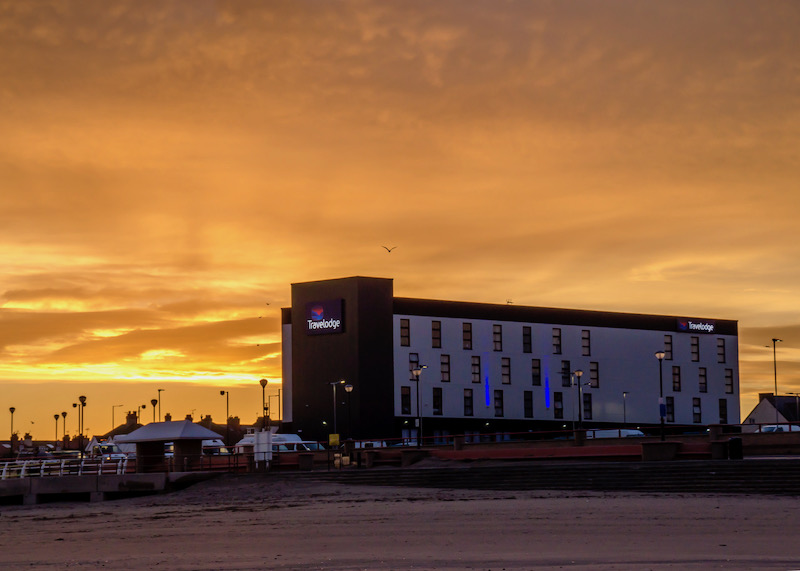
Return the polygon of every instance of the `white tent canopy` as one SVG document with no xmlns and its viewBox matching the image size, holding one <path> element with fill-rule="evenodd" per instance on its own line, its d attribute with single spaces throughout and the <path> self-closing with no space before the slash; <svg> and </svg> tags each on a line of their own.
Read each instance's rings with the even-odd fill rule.
<svg viewBox="0 0 800 571">
<path fill-rule="evenodd" d="M 121 438 L 120 437 L 114 438 L 118 442 L 134 443 L 145 442 L 154 442 L 161 441 L 165 442 L 185 440 L 202 440 L 219 439 L 220 435 L 204 427 L 194 423 L 189 420 L 184 420 L 180 421 L 158 422 L 148 424 L 140 428 Z"/>
</svg>

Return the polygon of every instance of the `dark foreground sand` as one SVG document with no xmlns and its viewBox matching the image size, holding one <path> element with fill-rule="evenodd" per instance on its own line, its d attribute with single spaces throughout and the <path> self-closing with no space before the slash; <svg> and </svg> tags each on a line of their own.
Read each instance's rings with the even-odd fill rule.
<svg viewBox="0 0 800 571">
<path fill-rule="evenodd" d="M 0 569 L 61 569 L 65 568 L 226 570 L 235 569 L 493 569 L 641 570 L 646 569 L 800 569 L 800 497 L 744 496 L 650 495 L 619 493 L 460 491 L 407 488 L 356 487 L 259 476 L 220 478 L 171 494 L 99 503 L 74 503 L 0 508 Z"/>
</svg>

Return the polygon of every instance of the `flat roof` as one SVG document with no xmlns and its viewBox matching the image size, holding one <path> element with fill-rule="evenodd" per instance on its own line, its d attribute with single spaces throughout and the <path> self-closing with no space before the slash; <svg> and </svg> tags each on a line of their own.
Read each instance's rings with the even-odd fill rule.
<svg viewBox="0 0 800 571">
<path fill-rule="evenodd" d="M 394 315 L 426 316 L 435 317 L 488 320 L 562 325 L 586 326 L 665 331 L 678 331 L 678 321 L 687 320 L 714 324 L 714 333 L 720 335 L 738 335 L 738 322 L 734 320 L 726 320 L 688 316 L 671 316 L 554 308 L 435 300 L 394 297 L 393 301 Z"/>
</svg>

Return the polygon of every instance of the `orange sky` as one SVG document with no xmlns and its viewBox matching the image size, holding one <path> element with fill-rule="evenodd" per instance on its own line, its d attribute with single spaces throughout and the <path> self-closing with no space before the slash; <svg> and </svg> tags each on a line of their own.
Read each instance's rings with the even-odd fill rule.
<svg viewBox="0 0 800 571">
<path fill-rule="evenodd" d="M 0 385 L 0 433 L 7 439 L 8 406 L 15 406 L 14 429 L 52 439 L 55 413 L 68 410 L 67 432 L 78 429 L 71 405 L 81 393 L 88 397 L 85 425 L 92 433 L 106 432 L 124 413 L 150 401 L 162 387 L 162 413 L 225 416 L 224 388 L 231 391 L 230 412 L 250 424 L 261 411 L 259 377 L 280 381 L 279 308 L 288 305 L 292 282 L 356 275 L 394 278 L 398 296 L 738 319 L 743 417 L 754 406 L 756 394 L 773 388 L 771 337 L 778 337 L 778 391 L 800 391 L 800 176 L 800 6 L 796 2 L 706 1 L 638 2 L 313 1 L 27 2 L 0 0 Z"/>
</svg>

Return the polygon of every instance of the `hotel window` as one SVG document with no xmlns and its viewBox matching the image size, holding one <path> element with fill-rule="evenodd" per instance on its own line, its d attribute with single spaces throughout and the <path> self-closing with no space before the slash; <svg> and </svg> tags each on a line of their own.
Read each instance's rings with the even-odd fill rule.
<svg viewBox="0 0 800 571">
<path fill-rule="evenodd" d="M 433 415 L 442 415 L 443 404 L 442 401 L 443 397 L 442 388 L 438 387 L 434 387 L 432 397 L 433 411 Z"/>
<path fill-rule="evenodd" d="M 533 391 L 524 391 L 524 418 L 533 418 Z"/>
<path fill-rule="evenodd" d="M 734 394 L 734 388 L 733 369 L 725 369 L 725 394 Z"/>
<path fill-rule="evenodd" d="M 593 388 L 600 388 L 599 373 L 599 362 L 590 362 L 589 386 Z"/>
<path fill-rule="evenodd" d="M 558 355 L 562 354 L 562 337 L 560 328 L 552 328 L 552 334 L 553 354 Z"/>
<path fill-rule="evenodd" d="M 532 353 L 532 330 L 530 326 L 523 326 L 522 333 L 523 353 Z"/>
<path fill-rule="evenodd" d="M 463 350 L 472 350 L 472 323 L 466 322 L 462 326 L 462 330 Z"/>
<path fill-rule="evenodd" d="M 410 346 L 410 319 L 400 319 L 400 330 L 401 346 Z"/>
<path fill-rule="evenodd" d="M 665 360 L 673 360 L 673 340 L 672 335 L 664 335 L 664 344 Z"/>
<path fill-rule="evenodd" d="M 591 345 L 590 330 L 582 330 L 582 356 L 591 356 Z"/>
<path fill-rule="evenodd" d="M 473 416 L 473 389 L 464 389 L 464 416 Z"/>
<path fill-rule="evenodd" d="M 441 348 L 441 321 L 432 321 L 431 329 L 432 339 L 432 348 Z"/>
<path fill-rule="evenodd" d="M 700 356 L 699 337 L 695 336 L 691 336 L 691 360 L 694 362 L 699 362 Z"/>
<path fill-rule="evenodd" d="M 717 355 L 718 363 L 726 363 L 726 350 L 725 339 L 721 338 L 717 338 Z"/>
<path fill-rule="evenodd" d="M 416 378 L 413 373 L 414 370 L 419 368 L 419 357 L 418 353 L 409 353 L 409 363 L 410 381 L 416 381 Z"/>
<path fill-rule="evenodd" d="M 481 365 L 480 356 L 472 356 L 472 363 L 471 367 L 472 381 L 474 383 L 481 383 Z"/>
<path fill-rule="evenodd" d="M 675 392 L 681 392 L 681 373 L 680 366 L 672 366 L 672 390 Z"/>
<path fill-rule="evenodd" d="M 675 420 L 674 401 L 674 397 L 666 397 L 666 422 L 674 422 Z"/>
<path fill-rule="evenodd" d="M 541 375 L 541 359 L 531 359 L 531 367 L 532 385 L 537 386 L 541 386 L 542 382 Z"/>
<path fill-rule="evenodd" d="M 572 387 L 571 376 L 571 366 L 570 361 L 566 360 L 562 361 L 561 373 L 562 387 Z"/>
<path fill-rule="evenodd" d="M 699 393 L 708 393 L 707 378 L 707 370 L 705 367 L 699 368 Z"/>
<path fill-rule="evenodd" d="M 503 351 L 502 334 L 502 325 L 498 324 L 493 324 L 493 345 L 494 351 Z"/>
<path fill-rule="evenodd" d="M 592 393 L 583 393 L 583 420 L 592 420 Z"/>
<path fill-rule="evenodd" d="M 450 354 L 443 354 L 440 356 L 441 378 L 441 382 L 450 382 Z"/>
<path fill-rule="evenodd" d="M 501 374 L 502 384 L 511 384 L 511 365 L 509 357 L 503 357 L 501 360 Z"/>
<path fill-rule="evenodd" d="M 728 422 L 727 403 L 727 399 L 719 399 L 719 424 L 727 424 Z"/>
<path fill-rule="evenodd" d="M 504 417 L 504 411 L 503 390 L 494 390 L 494 407 L 495 411 L 494 413 L 495 417 Z"/>
<path fill-rule="evenodd" d="M 411 386 L 401 386 L 401 414 L 407 415 L 411 414 Z"/>
<path fill-rule="evenodd" d="M 702 423 L 701 398 L 693 398 L 693 423 Z"/>
<path fill-rule="evenodd" d="M 554 419 L 564 419 L 563 402 L 563 393 L 559 392 L 554 392 L 553 397 L 553 407 Z"/>
</svg>

